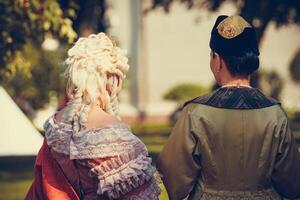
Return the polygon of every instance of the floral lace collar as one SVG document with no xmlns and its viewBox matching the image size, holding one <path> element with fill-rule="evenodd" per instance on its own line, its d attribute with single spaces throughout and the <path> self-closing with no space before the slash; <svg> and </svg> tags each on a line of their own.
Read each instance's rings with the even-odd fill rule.
<svg viewBox="0 0 300 200">
<path fill-rule="evenodd" d="M 44 123 L 45 136 L 47 143 L 51 148 L 57 152 L 65 154 L 70 155 L 70 159 L 80 159 L 100 157 L 107 156 L 114 156 L 133 149 L 135 149 L 131 147 L 137 143 L 143 143 L 134 135 L 133 135 L 130 129 L 127 125 L 123 123 L 119 123 L 109 124 L 101 127 L 97 127 L 85 130 L 78 132 L 74 132 L 70 124 L 62 123 L 64 122 L 55 123 L 53 116 Z"/>
</svg>

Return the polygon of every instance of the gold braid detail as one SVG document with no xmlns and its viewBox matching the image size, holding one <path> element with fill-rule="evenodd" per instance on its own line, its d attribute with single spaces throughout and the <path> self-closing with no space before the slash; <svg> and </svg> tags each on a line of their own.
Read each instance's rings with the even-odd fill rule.
<svg viewBox="0 0 300 200">
<path fill-rule="evenodd" d="M 222 37 L 227 39 L 231 39 L 239 35 L 243 32 L 245 28 L 250 27 L 252 26 L 245 20 L 240 16 L 231 16 L 226 18 L 222 21 L 221 21 L 217 27 L 218 32 Z"/>
</svg>

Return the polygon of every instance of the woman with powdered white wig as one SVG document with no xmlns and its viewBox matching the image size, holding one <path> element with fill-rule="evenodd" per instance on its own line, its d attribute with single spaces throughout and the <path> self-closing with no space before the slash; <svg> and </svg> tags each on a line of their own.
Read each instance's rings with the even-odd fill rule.
<svg viewBox="0 0 300 200">
<path fill-rule="evenodd" d="M 45 141 L 37 157 L 35 165 L 35 179 L 26 197 L 27 200 L 43 199 L 76 200 L 82 199 L 86 200 L 103 199 L 140 199 L 147 200 L 157 199 L 160 192 L 155 176 L 155 170 L 151 165 L 151 159 L 144 144 L 132 134 L 127 125 L 118 120 L 118 98 L 125 75 L 129 68 L 128 61 L 124 51 L 118 47 L 103 33 L 80 38 L 68 52 L 68 57 L 66 61 L 67 68 L 65 74 L 67 81 L 66 92 L 69 100 L 66 107 L 56 113 L 44 123 L 45 135 Z"/>
</svg>

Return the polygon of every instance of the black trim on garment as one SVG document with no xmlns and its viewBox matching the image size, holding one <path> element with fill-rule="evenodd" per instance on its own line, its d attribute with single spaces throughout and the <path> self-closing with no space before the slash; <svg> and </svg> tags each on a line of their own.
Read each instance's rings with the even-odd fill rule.
<svg viewBox="0 0 300 200">
<path fill-rule="evenodd" d="M 266 97 L 260 90 L 255 88 L 241 87 L 222 87 L 206 95 L 198 97 L 186 102 L 184 105 L 185 106 L 191 103 L 201 104 L 210 106 L 218 108 L 233 109 L 247 110 L 252 109 L 258 109 L 272 106 L 277 104 L 280 105 L 280 102 L 272 98 Z"/>
</svg>

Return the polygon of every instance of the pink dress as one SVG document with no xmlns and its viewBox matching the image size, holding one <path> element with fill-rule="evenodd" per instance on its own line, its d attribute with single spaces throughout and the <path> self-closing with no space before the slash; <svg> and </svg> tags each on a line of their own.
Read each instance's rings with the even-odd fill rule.
<svg viewBox="0 0 300 200">
<path fill-rule="evenodd" d="M 55 123 L 53 116 L 44 123 L 45 134 L 47 143 L 55 160 L 57 161 L 68 181 L 81 199 L 87 200 L 102 199 L 117 199 L 140 200 L 153 200 L 157 199 L 161 191 L 157 183 L 157 178 L 155 178 L 155 169 L 151 164 L 151 159 L 148 155 L 146 147 L 135 135 L 133 135 L 127 125 L 120 123 L 109 125 L 102 127 L 85 130 L 75 133 L 70 124 L 62 123 Z"/>
</svg>

